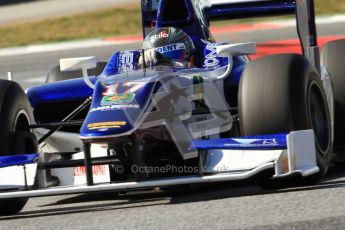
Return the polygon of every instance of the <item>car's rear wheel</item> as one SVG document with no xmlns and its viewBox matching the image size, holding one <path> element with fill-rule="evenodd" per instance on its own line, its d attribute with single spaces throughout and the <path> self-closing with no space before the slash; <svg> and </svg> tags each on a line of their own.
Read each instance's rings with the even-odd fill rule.
<svg viewBox="0 0 345 230">
<path fill-rule="evenodd" d="M 240 129 L 242 135 L 246 136 L 250 136 L 266 134 L 287 133 L 291 131 L 313 129 L 315 136 L 317 156 L 317 163 L 320 169 L 319 174 L 304 179 L 303 182 L 313 183 L 317 181 L 326 173 L 332 154 L 332 133 L 329 113 L 326 98 L 320 76 L 318 72 L 303 56 L 295 54 L 282 54 L 263 57 L 249 63 L 244 72 L 241 79 L 239 93 L 239 107 Z M 266 181 L 261 184 L 267 188 L 276 185 L 274 181 Z M 285 186 L 289 186 L 289 183 L 284 183 Z"/>
<path fill-rule="evenodd" d="M 4 80 L 0 80 L 0 153 L 1 156 L 7 155 L 31 153 L 37 152 L 37 142 L 35 136 L 30 131 L 29 125 L 33 120 L 32 110 L 26 95 L 21 87 L 15 82 Z M 24 198 L 20 199 L 0 200 L 0 215 L 10 215 L 18 213 L 25 205 L 28 199 Z"/>
<path fill-rule="evenodd" d="M 344 121 L 345 113 L 345 64 L 344 60 L 345 48 L 345 39 L 328 42 L 325 44 L 321 51 L 321 63 L 327 70 L 333 83 L 333 87 L 335 111 L 334 115 L 335 121 L 334 137 L 335 153 L 342 154 L 339 156 L 345 160 L 345 136 L 343 134 L 345 127 L 345 119 Z"/>
</svg>

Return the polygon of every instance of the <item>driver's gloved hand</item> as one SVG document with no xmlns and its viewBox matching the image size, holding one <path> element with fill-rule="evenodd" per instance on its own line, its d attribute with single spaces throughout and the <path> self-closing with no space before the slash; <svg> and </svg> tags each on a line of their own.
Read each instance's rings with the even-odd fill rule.
<svg viewBox="0 0 345 230">
<path fill-rule="evenodd" d="M 142 54 L 140 56 L 138 63 L 141 68 L 152 67 L 156 65 L 158 61 L 157 56 L 157 52 L 153 49 L 149 49 L 147 50 L 143 50 Z"/>
</svg>

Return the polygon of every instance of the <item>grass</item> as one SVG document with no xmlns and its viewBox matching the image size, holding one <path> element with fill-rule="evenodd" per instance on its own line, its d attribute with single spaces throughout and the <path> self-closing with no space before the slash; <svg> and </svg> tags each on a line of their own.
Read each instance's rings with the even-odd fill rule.
<svg viewBox="0 0 345 230">
<path fill-rule="evenodd" d="M 139 5 L 135 4 L 119 8 L 115 8 L 107 10 L 100 10 L 90 13 L 86 13 L 78 15 L 58 18 L 54 18 L 30 22 L 0 26 L 0 47 L 17 46 L 69 40 L 103 37 L 118 35 L 127 35 L 140 33 L 141 29 L 141 18 L 139 10 Z"/>
<path fill-rule="evenodd" d="M 345 11 L 345 1 L 343 0 L 314 0 L 317 14 L 323 14 L 340 13 L 344 13 Z"/>
<path fill-rule="evenodd" d="M 104 10 L 100 10 L 90 13 L 86 13 L 78 15 L 58 18 L 54 18 L 30 22 L 6 25 L 0 26 L 0 48 L 12 46 L 19 46 L 52 42 L 72 40 L 79 39 L 98 38 L 129 35 L 141 33 L 141 15 L 139 9 L 139 4 L 132 4 L 130 5 Z M 315 0 L 317 14 L 324 14 L 345 13 L 345 0 Z M 211 25 L 220 25 L 232 23 L 238 23 L 242 21 L 237 21 L 217 22 Z"/>
</svg>

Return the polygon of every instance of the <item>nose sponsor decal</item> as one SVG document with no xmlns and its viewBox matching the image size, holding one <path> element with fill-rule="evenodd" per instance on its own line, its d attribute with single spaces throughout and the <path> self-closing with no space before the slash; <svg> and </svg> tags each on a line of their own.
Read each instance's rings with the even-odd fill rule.
<svg viewBox="0 0 345 230">
<path fill-rule="evenodd" d="M 129 94 L 116 94 L 112 95 L 104 96 L 102 100 L 101 105 L 105 106 L 106 105 L 123 104 L 128 104 L 132 103 L 135 97 L 135 94 L 131 93 L 127 93 Z"/>
<path fill-rule="evenodd" d="M 125 121 L 116 121 L 112 122 L 104 122 L 94 123 L 88 124 L 88 128 L 89 130 L 102 129 L 120 128 L 123 126 L 124 126 L 128 123 Z"/>
</svg>

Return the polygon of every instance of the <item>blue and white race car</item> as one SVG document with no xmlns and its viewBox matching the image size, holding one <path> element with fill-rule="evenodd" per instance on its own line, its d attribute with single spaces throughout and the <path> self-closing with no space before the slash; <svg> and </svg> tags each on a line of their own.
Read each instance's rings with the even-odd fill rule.
<svg viewBox="0 0 345 230">
<path fill-rule="evenodd" d="M 337 154 L 342 154 L 343 139 L 345 94 L 342 88 L 345 83 L 345 65 L 341 63 L 345 52 L 345 39 L 327 43 L 320 54 L 317 42 L 313 0 L 308 0 L 255 0 L 159 0 L 142 0 L 142 8 L 144 41 L 142 50 L 124 50 L 115 53 L 107 63 L 98 63 L 95 57 L 61 59 L 59 67 L 52 70 L 46 84 L 28 89 L 25 93 L 18 84 L 12 81 L 0 80 L 0 215 L 19 213 L 30 197 L 106 191 L 122 191 L 216 182 L 223 182 L 255 178 L 262 187 L 286 186 L 317 182 L 326 172 L 336 149 Z M 269 55 L 251 62 L 247 55 L 256 53 L 256 43 L 216 43 L 209 30 L 209 20 L 279 14 L 295 13 L 304 55 L 292 54 Z"/>
</svg>

